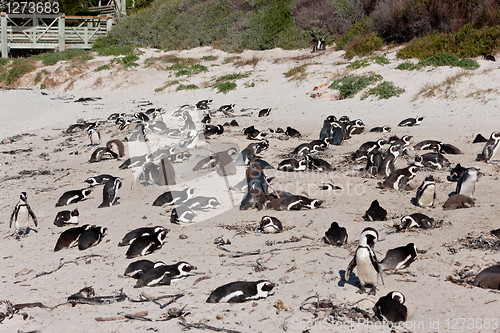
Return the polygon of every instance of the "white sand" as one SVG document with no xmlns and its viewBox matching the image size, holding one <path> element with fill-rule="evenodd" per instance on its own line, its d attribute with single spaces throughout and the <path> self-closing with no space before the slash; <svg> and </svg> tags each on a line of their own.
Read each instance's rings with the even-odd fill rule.
<svg viewBox="0 0 500 333">
<path fill-rule="evenodd" d="M 99 296 L 115 294 L 120 290 L 136 300 L 142 292 L 156 296 L 181 293 L 186 295 L 168 307 L 185 308 L 187 323 L 202 322 L 212 326 L 246 332 L 348 331 L 349 327 L 332 325 L 327 310 L 317 316 L 298 310 L 301 302 L 313 294 L 337 303 L 349 302 L 369 312 L 379 297 L 397 289 L 404 294 L 409 313 L 407 330 L 422 332 L 466 331 L 477 332 L 498 331 L 500 320 L 498 313 L 499 292 L 460 286 L 445 279 L 470 264 L 476 272 L 499 261 L 498 252 L 466 249 L 453 254 L 443 244 L 463 238 L 470 232 L 476 234 L 498 228 L 498 191 L 500 187 L 498 162 L 488 165 L 474 160 L 484 145 L 470 143 L 478 132 L 488 137 L 493 130 L 500 130 L 499 64 L 477 59 L 482 67 L 468 73 L 436 97 L 413 99 L 424 85 L 439 83 L 462 70 L 451 68 L 428 68 L 418 71 L 401 71 L 394 69 L 401 61 L 396 59 L 393 51 L 386 53 L 391 63 L 383 66 L 375 65 L 353 71 L 357 73 L 373 72 L 407 90 L 401 97 L 384 100 L 356 98 L 338 101 L 333 90 L 324 89 L 323 97 L 312 99 L 309 95 L 315 86 L 330 82 L 347 70 L 343 53 L 330 50 L 311 58 L 309 50 L 287 51 L 244 52 L 236 56 L 249 59 L 256 55 L 260 60 L 255 68 L 248 66 L 237 68 L 232 63 L 222 64 L 227 54 L 207 47 L 178 53 L 184 57 L 218 56 L 217 60 L 204 62 L 209 71 L 187 78 L 183 84 L 192 83 L 199 85 L 225 74 L 252 71 L 249 77 L 237 81 L 238 88 L 224 95 L 210 88 L 175 92 L 176 84 L 161 92 L 155 92 L 165 81 L 177 79 L 172 72 L 153 68 L 117 69 L 95 72 L 96 67 L 108 62 L 111 58 L 100 58 L 80 66 L 74 75 L 62 75 L 49 67 L 53 79 L 64 83 L 52 89 L 0 91 L 1 107 L 0 140 L 16 134 L 31 133 L 12 143 L 0 144 L 0 152 L 31 148 L 32 152 L 1 155 L 0 228 L 3 236 L 0 253 L 2 260 L 0 299 L 15 303 L 40 302 L 50 307 L 65 302 L 68 296 L 91 285 Z M 426 139 L 441 140 L 459 147 L 465 154 L 447 156 L 453 165 L 479 166 L 484 174 L 476 188 L 476 208 L 443 212 L 441 206 L 457 184 L 446 181 L 448 170 L 431 172 L 437 179 L 437 209 L 421 209 L 409 203 L 415 192 L 393 192 L 377 189 L 377 179 L 361 178 L 358 172 L 362 165 L 343 167 L 340 163 L 363 142 L 389 136 L 371 132 L 354 136 L 341 146 L 328 148 L 325 158 L 340 169 L 329 174 L 265 172 L 275 176 L 273 187 L 325 200 L 324 209 L 294 212 L 238 211 L 240 195 L 233 197 L 236 207 L 231 206 L 222 178 L 213 174 L 206 180 L 195 180 L 196 195 L 215 195 L 223 204 L 211 219 L 201 213 L 195 225 L 184 227 L 171 224 L 164 208 L 152 207 L 151 203 L 166 188 L 134 184 L 131 170 L 118 170 L 119 160 L 88 164 L 91 152 L 86 134 L 65 135 L 60 132 L 78 119 L 104 119 L 113 112 L 135 112 L 150 106 L 138 107 L 146 101 L 165 109 L 168 115 L 179 106 L 212 97 L 214 107 L 235 102 L 236 109 L 273 107 L 268 118 L 246 117 L 236 118 L 240 126 L 211 141 L 238 145 L 242 149 L 251 142 L 239 133 L 243 127 L 254 125 L 259 129 L 293 126 L 303 134 L 303 139 L 279 140 L 271 135 L 269 150 L 262 153 L 264 159 L 275 166 L 297 145 L 317 138 L 324 118 L 329 115 L 362 118 L 368 129 L 388 124 L 393 130 L 390 135 L 413 135 L 413 144 Z M 29 316 L 16 315 L 0 324 L 0 331 L 31 331 L 118 332 L 156 330 L 162 332 L 182 331 L 178 318 L 167 322 L 146 322 L 127 320 L 99 322 L 94 318 L 148 310 L 148 317 L 158 319 L 167 311 L 152 303 L 124 302 L 108 305 L 62 305 L 52 310 L 35 308 L 20 310 Z M 53 206 L 63 191 L 84 188 L 86 177 L 107 172 L 124 178 L 119 205 L 99 210 L 102 187 L 95 188 L 90 199 L 63 209 L 79 208 L 81 224 L 94 224 L 108 227 L 108 233 L 101 244 L 83 252 L 73 249 L 51 252 L 61 231 L 52 222 L 59 209 Z M 172 229 L 163 248 L 145 259 L 172 262 L 184 260 L 196 266 L 201 274 L 164 287 L 133 289 L 134 280 L 120 276 L 131 261 L 117 244 L 126 232 L 137 227 L 160 224 Z M 352 256 L 360 233 L 367 225 L 376 228 L 382 238 L 375 248 L 380 261 L 388 249 L 414 242 L 418 250 L 427 250 L 403 275 L 384 275 L 385 285 L 379 284 L 376 297 L 357 294 L 357 287 L 339 281 Z M 230 281 L 267 279 L 279 283 L 274 295 L 265 300 L 240 304 L 205 304 L 205 300 L 213 289 Z M 10 236 L 9 218 L 21 191 L 25 191 L 39 221 L 38 229 L 19 241 Z M 420 212 L 445 221 L 443 228 L 393 234 L 392 226 L 402 215 Z M 219 226 L 256 226 L 263 215 L 277 216 L 290 229 L 278 235 L 263 235 Z M 334 220 L 348 229 L 349 245 L 338 248 L 325 245 L 321 237 Z M 387 222 L 364 222 L 361 217 L 374 198 L 389 212 Z M 226 248 L 236 251 L 264 250 L 262 255 L 230 258 L 212 243 L 219 236 L 232 242 Z M 307 67 L 307 78 L 302 81 L 288 81 L 282 73 L 305 63 L 315 63 Z M 103 255 L 86 263 L 68 264 L 51 274 L 35 278 L 36 274 L 58 268 L 61 259 L 67 261 L 89 254 Z M 401 119 L 425 115 L 423 125 L 412 128 L 396 127 Z M 104 141 L 128 135 L 112 126 L 100 131 Z M 323 181 L 341 185 L 344 191 L 332 193 L 316 190 Z M 53 170 L 50 174 L 16 178 L 22 170 Z M 35 72 L 23 77 L 19 87 L 33 88 Z M 184 168 L 191 168 L 204 154 L 201 148 Z M 268 246 L 265 241 L 283 241 L 299 237 L 298 242 Z M 84 104 L 73 101 L 81 97 L 99 97 L 103 99 Z M 420 172 L 412 183 L 416 188 L 429 172 Z M 358 325 L 357 331 L 378 331 L 373 325 Z M 141 60 L 165 53 L 145 50 Z M 285 249 L 294 246 L 308 247 L 266 253 L 273 248 Z M 286 310 L 279 312 L 273 305 L 282 300 Z M 216 124 L 231 120 L 220 116 L 212 120 Z M 256 272 L 257 258 L 267 269 Z M 496 330 L 481 326 L 489 319 Z M 408 162 L 401 158 L 396 167 L 404 167 Z M 229 179 L 230 186 L 240 180 L 239 176 Z M 467 318 L 464 326 L 457 318 Z M 202 275 L 210 278 L 196 282 Z M 478 319 L 470 326 L 469 318 Z M 482 89 L 476 96 L 467 96 Z"/>
</svg>

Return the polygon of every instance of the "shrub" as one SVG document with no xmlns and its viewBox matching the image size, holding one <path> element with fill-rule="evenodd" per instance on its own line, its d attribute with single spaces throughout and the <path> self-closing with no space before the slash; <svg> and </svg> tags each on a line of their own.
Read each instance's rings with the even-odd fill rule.
<svg viewBox="0 0 500 333">
<path fill-rule="evenodd" d="M 222 93 L 226 94 L 227 92 L 231 90 L 236 89 L 237 85 L 234 81 L 238 79 L 244 78 L 248 77 L 251 73 L 252 72 L 246 72 L 244 73 L 238 73 L 230 74 L 219 77 L 215 79 L 215 81 L 211 86 L 212 88 L 216 88 L 218 91 L 218 93 Z"/>
<path fill-rule="evenodd" d="M 351 98 L 357 93 L 372 84 L 382 79 L 381 75 L 355 76 L 353 75 L 347 75 L 341 78 L 340 78 L 333 81 L 329 88 L 339 90 L 340 94 L 339 99 Z"/>
<path fill-rule="evenodd" d="M 110 64 L 104 64 L 106 65 L 102 65 L 96 68 L 94 71 L 97 72 L 104 70 L 108 70 L 112 67 L 111 66 Z"/>
<path fill-rule="evenodd" d="M 201 59 L 201 60 L 206 61 L 213 61 L 217 60 L 218 57 L 213 55 L 209 55 L 207 56 L 203 56 Z"/>
<path fill-rule="evenodd" d="M 139 58 L 137 55 L 133 54 L 130 54 L 120 58 L 119 59 L 118 61 L 121 63 L 127 68 L 139 66 L 135 61 L 139 60 Z"/>
<path fill-rule="evenodd" d="M 375 51 L 379 50 L 384 44 L 384 41 L 378 36 L 376 32 L 374 32 L 364 36 L 357 36 L 349 43 L 344 48 L 346 52 L 345 56 L 348 58 L 351 58 L 355 56 L 365 56 L 370 54 Z"/>
<path fill-rule="evenodd" d="M 475 60 L 469 59 L 459 59 L 456 55 L 447 53 L 438 53 L 438 54 L 421 60 L 418 64 L 420 66 L 445 66 L 460 67 L 466 69 L 474 69 L 479 68 L 479 64 Z"/>
<path fill-rule="evenodd" d="M 176 91 L 185 90 L 194 90 L 199 88 L 198 86 L 194 84 L 190 84 L 186 85 L 180 84 L 176 89 Z"/>
<path fill-rule="evenodd" d="M 421 68 L 422 67 L 409 62 L 404 62 L 400 64 L 396 67 L 396 69 L 401 70 L 413 70 Z"/>
<path fill-rule="evenodd" d="M 89 51 L 77 49 L 70 49 L 59 52 L 53 52 L 43 53 L 39 55 L 33 56 L 34 59 L 41 59 L 44 65 L 49 66 L 55 65 L 60 61 L 68 60 L 72 60 L 74 59 L 83 62 L 85 62 L 94 58 L 90 55 Z"/>
<path fill-rule="evenodd" d="M 438 53 L 446 52 L 457 55 L 459 57 L 474 57 L 482 55 L 484 53 L 494 53 L 500 51 L 500 26 L 489 27 L 485 27 L 481 29 L 475 29 L 469 24 L 464 26 L 455 34 L 433 33 L 427 36 L 413 40 L 400 50 L 398 51 L 397 56 L 403 58 L 409 58 L 414 57 L 419 59 L 430 57 Z"/>
<path fill-rule="evenodd" d="M 347 31 L 351 22 L 340 15 L 336 8 L 335 3 L 329 0 L 297 0 L 293 9 L 292 10 L 294 21 L 297 26 L 316 38 L 324 38 L 328 45 L 331 41 L 331 36 L 339 35 Z"/>
<path fill-rule="evenodd" d="M 370 57 L 356 60 L 347 66 L 347 68 L 358 69 L 364 67 L 366 67 L 373 63 L 379 64 L 380 65 L 389 64 L 389 60 L 384 57 L 377 56 L 373 57 Z"/>
<path fill-rule="evenodd" d="M 133 46 L 129 45 L 116 45 L 98 46 L 101 45 L 96 42 L 93 46 L 92 50 L 98 53 L 98 55 L 103 56 L 116 56 L 125 55 L 125 56 L 134 54 L 135 53 L 135 49 Z"/>
<path fill-rule="evenodd" d="M 306 70 L 307 66 L 311 65 L 309 64 L 302 64 L 302 65 L 295 67 L 284 73 L 283 74 L 284 76 L 290 80 L 303 80 L 307 77 Z"/>
<path fill-rule="evenodd" d="M 345 49 L 346 45 L 350 43 L 357 37 L 361 36 L 367 33 L 368 29 L 367 22 L 369 21 L 366 19 L 362 21 L 353 25 L 348 31 L 341 36 L 335 40 L 336 46 L 334 47 L 338 50 Z"/>
<path fill-rule="evenodd" d="M 4 78 L 5 83 L 8 85 L 15 83 L 21 76 L 34 70 L 35 68 L 32 61 L 28 58 L 14 58 Z"/>
<path fill-rule="evenodd" d="M 229 81 L 231 82 L 217 82 L 212 86 L 215 88 L 216 88 L 218 93 L 222 93 L 226 94 L 228 91 L 236 89 L 237 85 L 235 82 Z"/>
<path fill-rule="evenodd" d="M 375 87 L 370 89 L 360 98 L 364 99 L 371 95 L 374 95 L 379 97 L 379 99 L 387 99 L 394 96 L 398 96 L 405 92 L 405 89 L 398 87 L 394 86 L 393 82 L 384 81 L 380 83 Z"/>
</svg>

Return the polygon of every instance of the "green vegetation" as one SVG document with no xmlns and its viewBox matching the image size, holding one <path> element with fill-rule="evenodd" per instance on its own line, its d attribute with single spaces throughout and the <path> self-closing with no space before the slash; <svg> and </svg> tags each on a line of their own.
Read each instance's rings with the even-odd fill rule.
<svg viewBox="0 0 500 333">
<path fill-rule="evenodd" d="M 340 99 L 351 98 L 360 91 L 372 84 L 382 79 L 382 75 L 369 75 L 363 76 L 347 75 L 343 77 L 333 81 L 329 88 L 339 90 L 340 93 L 339 97 Z"/>
<path fill-rule="evenodd" d="M 167 88 L 176 84 L 179 84 L 179 80 L 171 80 L 166 82 L 160 87 L 155 89 L 155 92 L 159 92 L 163 91 Z"/>
<path fill-rule="evenodd" d="M 283 74 L 284 76 L 290 80 L 303 80 L 307 77 L 306 68 L 311 64 L 302 64 L 302 65 L 295 67 L 284 73 Z"/>
<path fill-rule="evenodd" d="M 348 58 L 351 58 L 355 56 L 365 56 L 370 54 L 380 49 L 384 44 L 384 40 L 377 35 L 376 31 L 367 35 L 356 38 L 350 43 L 345 47 L 346 54 L 344 55 Z"/>
<path fill-rule="evenodd" d="M 192 90 L 199 89 L 199 87 L 198 86 L 194 84 L 190 84 L 186 85 L 180 84 L 176 89 L 176 91 L 185 90 Z"/>
<path fill-rule="evenodd" d="M 109 64 L 104 64 L 106 65 L 102 65 L 96 68 L 94 71 L 97 72 L 104 70 L 108 70 L 111 69 L 111 65 Z"/>
<path fill-rule="evenodd" d="M 405 58 L 420 58 L 418 59 L 428 58 L 440 53 L 447 53 L 456 55 L 458 57 L 474 57 L 482 55 L 484 53 L 494 53 L 500 51 L 500 26 L 498 25 L 491 27 L 485 27 L 481 29 L 475 29 L 469 23 L 460 29 L 456 34 L 445 34 L 435 32 L 427 36 L 421 38 L 417 38 L 413 40 L 404 47 L 397 53 L 398 57 Z"/>
<path fill-rule="evenodd" d="M 466 58 L 460 60 L 456 55 L 447 53 L 439 53 L 429 57 L 421 60 L 418 64 L 418 66 L 445 66 L 460 67 L 466 69 L 474 69 L 479 68 L 479 64 L 474 60 Z"/>
<path fill-rule="evenodd" d="M 119 41 L 111 38 L 98 38 L 94 44 L 93 43 L 92 51 L 96 52 L 99 56 L 110 56 L 131 55 L 136 53 L 135 47 L 128 45 L 117 45 L 118 42 Z"/>
<path fill-rule="evenodd" d="M 400 64 L 396 67 L 396 69 L 401 70 L 414 70 L 422 68 L 417 64 L 418 65 L 416 65 L 410 62 L 404 62 Z"/>
<path fill-rule="evenodd" d="M 23 58 L 14 58 L 11 64 L 3 79 L 4 82 L 8 85 L 15 83 L 21 76 L 34 70 L 35 68 L 32 60 Z"/>
<path fill-rule="evenodd" d="M 379 96 L 377 97 L 380 99 L 387 99 L 394 96 L 398 96 L 405 92 L 405 89 L 399 87 L 393 86 L 395 85 L 391 82 L 387 81 L 384 81 L 380 83 L 375 87 L 370 89 L 361 97 L 362 100 L 366 98 L 371 95 Z"/>
<path fill-rule="evenodd" d="M 389 64 L 389 60 L 385 57 L 375 56 L 376 57 L 372 57 L 364 58 L 356 60 L 347 66 L 347 68 L 358 69 L 364 67 L 366 67 L 373 63 L 381 65 Z"/>
<path fill-rule="evenodd" d="M 47 66 L 51 66 L 56 64 L 60 61 L 66 61 L 71 60 L 75 61 L 84 62 L 93 59 L 89 51 L 77 49 L 71 49 L 58 52 L 49 52 L 40 54 L 32 57 L 34 59 L 38 60 L 42 60 L 43 64 Z"/>
<path fill-rule="evenodd" d="M 123 57 L 117 59 L 118 62 L 123 64 L 125 68 L 127 68 L 139 66 L 136 62 L 140 58 L 136 55 L 134 54 L 130 54 Z"/>
<path fill-rule="evenodd" d="M 368 22 L 367 20 L 363 20 L 363 21 L 355 24 L 344 34 L 339 37 L 335 40 L 336 45 L 336 49 L 339 50 L 345 49 L 346 47 L 356 39 L 359 38 L 367 33 L 368 29 Z"/>
<path fill-rule="evenodd" d="M 213 55 L 209 55 L 207 56 L 203 56 L 201 59 L 201 60 L 206 61 L 213 61 L 217 60 L 218 57 Z"/>
<path fill-rule="evenodd" d="M 230 91 L 236 89 L 237 85 L 235 81 L 239 79 L 245 78 L 249 76 L 252 72 L 247 72 L 243 73 L 238 73 L 225 75 L 220 77 L 216 78 L 214 83 L 210 86 L 213 88 L 217 89 L 218 94 L 219 93 L 223 93 L 225 94 Z"/>
</svg>

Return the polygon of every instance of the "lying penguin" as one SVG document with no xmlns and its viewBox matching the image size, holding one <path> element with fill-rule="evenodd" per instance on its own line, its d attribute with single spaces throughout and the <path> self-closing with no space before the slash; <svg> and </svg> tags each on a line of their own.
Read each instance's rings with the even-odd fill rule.
<svg viewBox="0 0 500 333">
<path fill-rule="evenodd" d="M 246 301 L 262 299 L 270 296 L 270 293 L 277 284 L 271 282 L 267 280 L 261 280 L 257 281 L 242 281 L 232 282 L 217 288 L 212 292 L 206 301 L 208 303 L 218 303 L 222 302 L 233 303 L 241 303 Z"/>
</svg>

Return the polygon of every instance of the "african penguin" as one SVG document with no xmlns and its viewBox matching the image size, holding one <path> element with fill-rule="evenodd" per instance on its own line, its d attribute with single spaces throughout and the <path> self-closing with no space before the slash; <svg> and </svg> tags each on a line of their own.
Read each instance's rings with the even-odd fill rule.
<svg viewBox="0 0 500 333">
<path fill-rule="evenodd" d="M 468 168 L 463 167 L 459 162 L 455 167 L 450 170 L 450 175 L 446 178 L 450 181 L 454 182 L 458 182 L 462 177 L 467 170 Z"/>
<path fill-rule="evenodd" d="M 322 140 L 315 140 L 309 143 L 305 143 L 301 144 L 294 149 L 292 153 L 292 154 L 300 156 L 303 156 L 311 153 L 320 151 L 324 150 L 328 147 L 329 143 L 329 138 L 326 138 Z"/>
<path fill-rule="evenodd" d="M 318 189 L 323 190 L 342 190 L 342 188 L 333 184 L 329 183 L 324 183 L 318 187 L 320 188 Z"/>
<path fill-rule="evenodd" d="M 106 158 L 106 159 L 113 158 L 113 159 L 118 158 L 118 155 L 117 155 L 111 150 L 105 147 L 99 147 L 91 154 L 91 158 L 89 159 L 89 163 L 93 163 L 98 162 Z"/>
<path fill-rule="evenodd" d="M 261 220 L 258 229 L 256 229 L 257 232 L 268 233 L 279 233 L 283 231 L 283 229 L 281 221 L 275 217 L 269 216 L 263 216 Z"/>
<path fill-rule="evenodd" d="M 78 239 L 83 232 L 91 228 L 93 226 L 86 224 L 79 227 L 75 227 L 67 229 L 61 233 L 55 245 L 54 252 L 59 251 L 63 249 L 72 247 L 77 245 Z"/>
<path fill-rule="evenodd" d="M 73 190 L 65 192 L 58 200 L 55 206 L 58 207 L 67 205 L 81 201 L 85 200 L 91 194 L 92 190 L 90 189 L 83 189 L 79 190 Z"/>
<path fill-rule="evenodd" d="M 386 156 L 385 156 L 380 164 L 379 168 L 377 173 L 379 177 L 387 177 L 394 171 L 395 167 L 395 162 L 399 156 L 400 154 L 399 147 L 395 146 L 391 146 L 387 152 Z"/>
<path fill-rule="evenodd" d="M 370 132 L 387 133 L 391 131 L 391 127 L 387 126 L 384 126 L 380 127 L 375 127 L 370 130 Z"/>
<path fill-rule="evenodd" d="M 442 154 L 452 154 L 456 155 L 458 154 L 462 154 L 461 150 L 458 148 L 450 144 L 443 143 L 439 143 L 437 146 L 437 152 L 438 152 Z"/>
<path fill-rule="evenodd" d="M 140 256 L 144 256 L 152 253 L 157 250 L 161 248 L 164 242 L 167 235 L 166 230 L 161 230 L 156 233 L 140 236 L 133 240 L 130 245 L 126 253 L 127 258 L 132 258 Z"/>
<path fill-rule="evenodd" d="M 123 157 L 125 154 L 125 149 L 124 145 L 122 141 L 117 139 L 113 139 L 115 140 L 111 140 L 106 143 L 106 148 L 107 148 L 115 154 L 119 158 Z"/>
<path fill-rule="evenodd" d="M 487 268 L 481 271 L 475 278 L 471 284 L 478 287 L 492 289 L 496 290 L 500 290 L 500 265 L 495 265 Z"/>
<path fill-rule="evenodd" d="M 243 281 L 232 282 L 217 288 L 212 292 L 206 301 L 208 303 L 217 303 L 221 302 L 234 303 L 241 303 L 247 301 L 260 299 L 268 297 L 273 288 L 278 285 L 266 280 L 260 280 L 255 282 Z"/>
<path fill-rule="evenodd" d="M 126 269 L 124 273 L 125 276 L 131 277 L 137 279 L 139 278 L 141 274 L 152 269 L 158 264 L 165 264 L 162 262 L 158 262 L 156 263 L 146 259 L 141 259 L 143 260 L 138 260 L 129 264 Z"/>
<path fill-rule="evenodd" d="M 324 240 L 327 243 L 332 244 L 330 245 L 340 246 L 347 243 L 348 238 L 348 234 L 347 233 L 346 228 L 342 227 L 339 226 L 337 222 L 332 222 L 329 228 L 325 233 Z"/>
<path fill-rule="evenodd" d="M 378 184 L 383 188 L 398 190 L 402 191 L 406 189 L 408 182 L 414 178 L 418 169 L 417 165 L 409 165 L 408 167 L 401 169 L 394 170 L 384 181 Z"/>
<path fill-rule="evenodd" d="M 38 224 L 37 219 L 31 208 L 27 201 L 27 196 L 26 192 L 21 192 L 20 199 L 16 205 L 10 217 L 9 229 L 14 221 L 15 231 L 16 235 L 22 234 L 26 234 L 29 228 L 29 219 L 31 218 L 36 227 Z"/>
<path fill-rule="evenodd" d="M 364 293 L 367 286 L 371 287 L 369 295 L 376 295 L 376 287 L 380 273 L 380 268 L 374 250 L 375 243 L 378 241 L 378 233 L 374 228 L 368 227 L 361 232 L 358 247 L 353 258 L 346 269 L 344 279 L 349 280 L 351 273 L 356 266 L 357 268 L 357 273 L 360 283 L 360 289 L 357 293 Z"/>
<path fill-rule="evenodd" d="M 170 232 L 170 230 L 165 228 L 162 226 L 157 226 L 153 227 L 143 227 L 135 229 L 127 233 L 122 239 L 118 246 L 127 246 L 131 244 L 136 238 L 147 235 L 152 235 L 161 231 L 165 231 L 166 233 Z"/>
<path fill-rule="evenodd" d="M 454 194 L 449 197 L 443 205 L 443 210 L 450 210 L 464 208 L 469 208 L 474 206 L 475 204 L 475 199 L 466 195 L 460 194 Z"/>
<path fill-rule="evenodd" d="M 184 225 L 193 223 L 192 221 L 196 215 L 190 208 L 183 204 L 179 206 L 178 206 L 172 210 L 171 215 L 171 220 L 170 218 L 171 223 Z"/>
<path fill-rule="evenodd" d="M 97 208 L 111 207 L 117 198 L 117 192 L 120 187 L 121 189 L 122 183 L 121 179 L 117 177 L 113 177 L 108 180 L 105 184 L 103 188 L 103 199 L 102 203 Z"/>
<path fill-rule="evenodd" d="M 418 125 L 423 121 L 424 117 L 417 117 L 415 118 L 408 118 L 401 121 L 401 122 L 397 125 L 401 127 L 408 126 L 414 126 Z"/>
<path fill-rule="evenodd" d="M 384 221 L 386 220 L 387 212 L 385 209 L 381 207 L 378 201 L 379 200 L 373 200 L 369 208 L 365 213 L 364 217 L 362 218 L 366 221 Z"/>
<path fill-rule="evenodd" d="M 209 109 L 209 104 L 214 100 L 208 99 L 204 100 L 201 100 L 198 102 L 196 104 L 197 109 L 201 110 L 205 110 Z"/>
<path fill-rule="evenodd" d="M 286 211 L 295 210 L 301 210 L 303 206 L 303 202 L 302 198 L 295 196 L 289 196 L 287 197 L 283 197 L 271 199 L 266 203 L 266 208 L 269 209 L 273 209 L 277 211 L 283 211 L 288 210 Z"/>
<path fill-rule="evenodd" d="M 449 166 L 450 164 L 449 160 L 444 157 L 441 153 L 435 152 L 430 152 L 432 153 L 427 153 L 420 156 L 421 155 L 416 155 L 415 158 L 415 165 L 419 166 L 420 167 L 425 167 L 433 169 L 439 169 L 437 170 L 443 169 Z"/>
<path fill-rule="evenodd" d="M 264 108 L 266 109 L 261 109 L 258 113 L 258 117 L 265 117 L 269 116 L 270 112 L 271 112 L 272 108 Z"/>
<path fill-rule="evenodd" d="M 183 203 L 192 198 L 195 190 L 194 188 L 187 188 L 180 191 L 169 191 L 165 192 L 156 198 L 154 202 L 153 201 L 153 206 L 174 205 Z"/>
<path fill-rule="evenodd" d="M 439 144 L 442 142 L 435 140 L 424 140 L 414 145 L 413 148 L 415 150 L 436 150 L 436 152 L 438 148 L 438 144 Z"/>
<path fill-rule="evenodd" d="M 205 137 L 205 138 L 209 138 L 211 136 L 216 135 L 220 135 L 224 133 L 224 129 L 223 125 L 205 125 L 205 128 L 203 133 Z"/>
<path fill-rule="evenodd" d="M 87 178 L 87 179 L 84 181 L 90 185 L 88 186 L 104 185 L 109 179 L 114 178 L 114 177 L 108 174 L 104 174 L 100 175 Z"/>
<path fill-rule="evenodd" d="M 434 202 L 436 198 L 436 189 L 435 191 L 436 183 L 432 175 L 428 175 L 422 183 L 417 190 L 416 197 L 416 201 L 418 206 L 423 207 L 434 207 Z"/>
<path fill-rule="evenodd" d="M 479 173 L 479 169 L 478 169 L 474 167 L 470 167 L 472 168 L 468 168 L 459 180 L 457 184 L 457 187 L 455 193 L 465 195 L 471 197 L 473 196 L 475 189 L 475 184 L 478 178 L 481 174 Z"/>
<path fill-rule="evenodd" d="M 203 210 L 208 209 L 215 208 L 220 205 L 219 201 L 214 197 L 197 196 L 190 199 L 182 204 L 188 207 L 192 210 Z"/>
<path fill-rule="evenodd" d="M 425 229 L 429 229 L 433 227 L 435 223 L 435 220 L 424 214 L 420 213 L 415 213 L 401 217 L 401 220 L 400 229 L 419 228 Z"/>
<path fill-rule="evenodd" d="M 417 256 L 417 251 L 414 243 L 408 243 L 407 245 L 388 250 L 386 254 L 384 259 L 379 263 L 381 270 L 395 270 L 407 268 L 414 261 Z"/>
<path fill-rule="evenodd" d="M 90 145 L 92 146 L 95 145 L 99 145 L 101 142 L 101 138 L 100 134 L 98 130 L 94 128 L 90 128 L 87 132 L 88 132 L 88 136 L 90 141 Z"/>
<path fill-rule="evenodd" d="M 286 135 L 293 138 L 300 138 L 302 137 L 300 132 L 297 130 L 289 126 L 288 126 L 285 132 L 284 131 L 285 135 Z"/>
<path fill-rule="evenodd" d="M 368 154 L 374 150 L 379 150 L 383 145 L 387 143 L 387 141 L 383 139 L 380 139 L 376 141 L 369 141 L 364 143 L 351 155 L 351 159 L 355 161 L 359 161 L 359 160 L 367 158 Z"/>
<path fill-rule="evenodd" d="M 489 140 L 485 138 L 482 134 L 478 133 L 472 142 L 473 143 L 485 143 Z"/>
<path fill-rule="evenodd" d="M 278 166 L 277 170 L 288 172 L 304 171 L 307 167 L 307 161 L 306 159 L 298 160 L 291 158 L 293 159 L 286 159 L 280 162 Z"/>
<path fill-rule="evenodd" d="M 396 323 L 408 320 L 407 319 L 407 309 L 405 305 L 405 299 L 404 295 L 400 292 L 396 291 L 392 291 L 378 300 L 373 309 L 376 316 L 380 320 L 385 321 L 391 323 Z"/>
<path fill-rule="evenodd" d="M 54 225 L 59 226 L 57 227 L 62 227 L 68 224 L 78 224 L 79 211 L 76 207 L 73 211 L 67 210 L 61 211 L 57 213 L 55 218 L 54 221 Z"/>
<path fill-rule="evenodd" d="M 93 226 L 89 228 L 82 232 L 78 238 L 78 249 L 80 250 L 84 250 L 97 245 L 101 242 L 102 238 L 104 237 L 107 230 L 107 228 L 103 227 Z"/>
<path fill-rule="evenodd" d="M 139 276 L 134 288 L 138 288 L 148 286 L 170 285 L 172 281 L 187 277 L 192 270 L 196 270 L 197 268 L 184 261 L 182 261 L 175 264 L 169 265 L 165 265 L 164 263 L 157 265 L 151 269 L 146 271 Z"/>
<path fill-rule="evenodd" d="M 331 166 L 331 164 L 324 160 L 319 158 L 315 158 L 311 156 L 307 155 L 305 157 L 308 169 L 321 172 L 326 171 L 331 171 L 336 169 Z"/>
<path fill-rule="evenodd" d="M 500 132 L 495 131 L 491 134 L 489 139 L 486 143 L 481 154 L 478 156 L 477 160 L 482 161 L 484 161 L 489 164 L 498 151 L 500 147 Z"/>
</svg>

